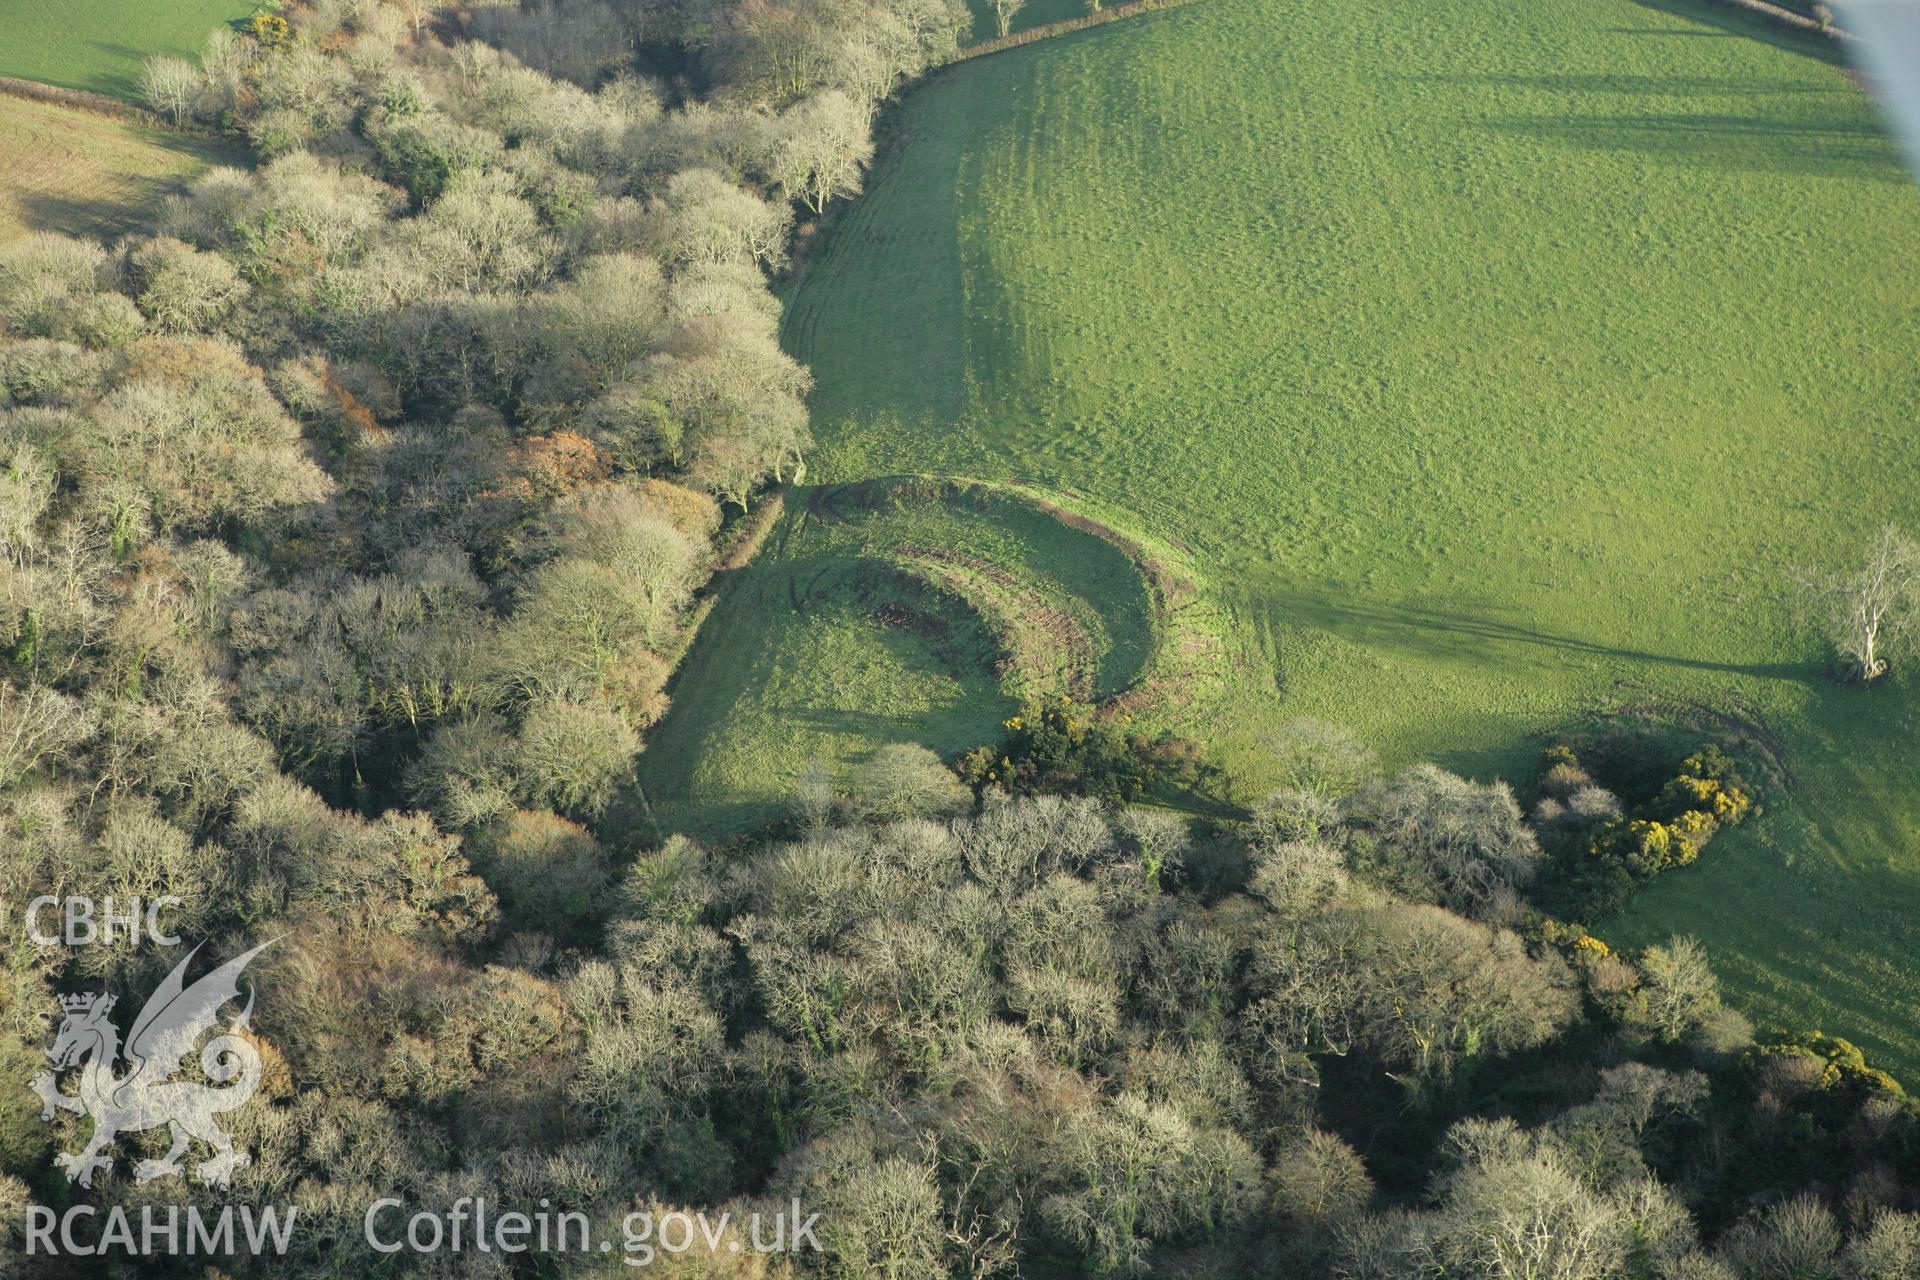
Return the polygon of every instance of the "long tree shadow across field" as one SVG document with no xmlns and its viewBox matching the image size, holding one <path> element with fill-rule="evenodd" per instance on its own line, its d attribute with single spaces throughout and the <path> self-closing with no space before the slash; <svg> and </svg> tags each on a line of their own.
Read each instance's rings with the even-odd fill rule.
<svg viewBox="0 0 1920 1280">
<path fill-rule="evenodd" d="M 97 75 L 91 87 L 93 91 L 131 100 L 138 96 L 137 78 L 129 72 Z M 113 41 L 97 40 L 90 42 L 90 47 L 108 55 L 127 66 L 136 68 L 153 50 Z"/>
<path fill-rule="evenodd" d="M 71 234 L 76 228 L 106 235 L 136 230 L 144 220 L 148 212 L 172 186 L 157 180 L 148 179 L 133 182 L 112 197 L 79 198 L 47 192 L 25 191 L 13 193 L 13 201 L 19 223 L 32 231 Z"/>
<path fill-rule="evenodd" d="M 1398 602 L 1389 607 L 1348 604 L 1323 596 L 1298 593 L 1273 598 L 1272 605 L 1279 616 L 1332 631 L 1367 646 L 1393 646 L 1429 654 L 1447 650 L 1459 655 L 1483 651 L 1487 642 L 1548 649 L 1567 653 L 1760 679 L 1801 681 L 1808 678 L 1812 669 L 1804 663 L 1743 663 L 1659 653 L 1624 645 L 1614 645 L 1555 632 L 1493 616 L 1497 606 L 1486 604 L 1482 611 Z"/>
<path fill-rule="evenodd" d="M 1465 86 L 1491 85 L 1556 93 L 1630 95 L 1652 97 L 1755 97 L 1792 94 L 1849 97 L 1853 92 L 1844 82 L 1825 87 L 1779 77 L 1737 79 L 1706 75 L 1566 74 L 1526 75 L 1489 73 L 1466 75 L 1433 74 L 1405 77 L 1416 82 Z"/>
<path fill-rule="evenodd" d="M 1907 180 L 1897 155 L 1876 124 L 1855 112 L 1810 123 L 1722 113 L 1617 114 L 1570 116 L 1551 114 L 1517 116 L 1477 122 L 1479 127 L 1587 149 L 1636 153 L 1709 167 L 1819 176 L 1845 177 L 1901 183 Z"/>
</svg>

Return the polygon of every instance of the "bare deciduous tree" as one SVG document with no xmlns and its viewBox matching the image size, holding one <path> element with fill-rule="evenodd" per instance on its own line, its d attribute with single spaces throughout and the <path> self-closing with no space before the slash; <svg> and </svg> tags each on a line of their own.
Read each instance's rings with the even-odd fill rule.
<svg viewBox="0 0 1920 1280">
<path fill-rule="evenodd" d="M 1824 636 L 1864 684 L 1885 674 L 1900 645 L 1911 635 L 1916 596 L 1920 596 L 1920 545 L 1889 524 L 1876 533 L 1859 568 L 1835 572 L 1802 571 L 1797 575 Z"/>
<path fill-rule="evenodd" d="M 415 39 L 419 38 L 427 24 L 434 16 L 438 7 L 434 0 L 396 0 L 396 8 L 408 24 Z"/>
<path fill-rule="evenodd" d="M 1515 1160 L 1471 1165 L 1454 1178 L 1447 1203 L 1436 1217 L 1431 1246 L 1437 1273 L 1480 1276 L 1493 1280 L 1552 1277 L 1556 1280 L 1596 1280 L 1622 1274 L 1633 1244 L 1630 1227 L 1618 1206 L 1583 1186 L 1551 1149 Z"/>
<path fill-rule="evenodd" d="M 780 132 L 771 160 L 774 177 L 787 197 L 800 199 L 813 213 L 820 214 L 835 197 L 856 195 L 861 188 L 863 170 L 875 154 L 866 108 L 844 93 L 831 89 L 804 100 L 781 117 Z"/>
<path fill-rule="evenodd" d="M 1477 784 L 1428 764 L 1413 767 L 1357 796 L 1356 809 L 1380 838 L 1380 861 L 1408 891 L 1423 897 L 1430 895 L 1451 908 L 1480 916 L 1497 915 L 1519 887 L 1534 876 L 1543 856 L 1505 783 Z"/>
<path fill-rule="evenodd" d="M 854 773 L 851 799 L 853 812 L 868 820 L 892 821 L 915 817 L 947 817 L 969 804 L 972 796 L 932 750 L 917 744 L 889 744 L 879 748 Z"/>
<path fill-rule="evenodd" d="M 60 761 L 93 730 L 88 714 L 75 700 L 51 689 L 33 685 L 18 690 L 11 682 L 0 682 L 0 785 L 9 785 L 43 761 Z"/>
<path fill-rule="evenodd" d="M 1717 980 L 1712 972 L 1704 948 L 1691 937 L 1674 936 L 1666 946 L 1648 947 L 1641 961 L 1645 1002 L 1643 1020 L 1664 1041 L 1675 1042 L 1718 1009 L 1720 1001 Z"/>
<path fill-rule="evenodd" d="M 1279 789 L 1309 793 L 1335 801 L 1350 795 L 1378 774 L 1378 762 L 1372 750 L 1347 729 L 1308 718 L 1292 721 L 1273 734 L 1267 743 L 1276 770 L 1275 783 Z"/>
<path fill-rule="evenodd" d="M 1319 1129 L 1311 1129 L 1284 1147 L 1272 1172 L 1273 1204 L 1294 1221 L 1312 1230 L 1331 1227 L 1351 1221 L 1366 1209 L 1375 1188 L 1359 1154 L 1344 1139 Z"/>
<path fill-rule="evenodd" d="M 170 119 L 176 127 L 184 126 L 191 117 L 203 83 L 201 72 L 191 64 L 178 58 L 154 56 L 144 60 L 138 79 L 138 88 L 142 98 L 153 111 Z"/>
</svg>

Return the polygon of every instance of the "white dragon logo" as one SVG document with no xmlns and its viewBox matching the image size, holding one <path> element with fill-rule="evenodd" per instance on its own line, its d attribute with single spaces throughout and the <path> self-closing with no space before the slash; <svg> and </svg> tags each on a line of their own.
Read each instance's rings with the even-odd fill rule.
<svg viewBox="0 0 1920 1280">
<path fill-rule="evenodd" d="M 253 996 L 224 1033 L 208 1041 L 200 1052 L 201 1068 L 213 1085 L 170 1079 L 200 1036 L 215 1025 L 221 1007 L 238 997 L 238 975 L 274 939 L 242 954 L 185 987 L 183 976 L 198 947 L 179 963 L 143 1006 L 126 1039 L 125 1074 L 115 1076 L 115 1063 L 121 1057 L 119 1031 L 107 1017 L 117 998 L 99 991 L 59 998 L 65 1016 L 48 1057 L 60 1073 L 80 1065 L 77 1095 L 59 1090 L 55 1071 L 39 1071 L 30 1084 L 43 1105 L 42 1119 L 52 1119 L 56 1108 L 91 1117 L 93 1134 L 80 1153 L 62 1152 L 54 1160 L 71 1181 L 90 1188 L 94 1172 L 112 1167 L 110 1149 L 118 1134 L 172 1125 L 172 1146 L 162 1159 L 140 1161 L 133 1172 L 139 1184 L 179 1173 L 190 1140 L 197 1139 L 215 1152 L 191 1171 L 203 1183 L 225 1189 L 234 1170 L 251 1162 L 214 1123 L 214 1116 L 242 1107 L 255 1093 L 262 1073 L 259 1052 L 240 1032 L 248 1030 Z"/>
</svg>

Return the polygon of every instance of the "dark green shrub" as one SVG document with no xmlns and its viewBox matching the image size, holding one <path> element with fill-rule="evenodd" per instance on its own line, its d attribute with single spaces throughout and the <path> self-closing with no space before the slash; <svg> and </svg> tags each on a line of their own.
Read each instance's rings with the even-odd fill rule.
<svg viewBox="0 0 1920 1280">
<path fill-rule="evenodd" d="M 1677 772 L 1649 801 L 1604 823 L 1592 837 L 1589 854 L 1622 862 L 1641 877 L 1650 877 L 1668 868 L 1690 864 L 1723 825 L 1735 825 L 1747 817 L 1754 806 L 1731 757 L 1717 745 L 1708 744 L 1682 759 Z M 1549 775 L 1578 764 L 1571 749 L 1563 745 L 1549 750 Z"/>
<path fill-rule="evenodd" d="M 407 125 L 380 132 L 375 138 L 376 148 L 385 176 L 405 189 L 418 206 L 438 198 L 461 165 L 460 158 L 453 148 L 431 138 L 419 128 Z"/>
<path fill-rule="evenodd" d="M 1163 778 L 1191 778 L 1198 768 L 1191 746 L 1171 737 L 1152 739 L 1125 731 L 1124 726 L 1062 696 L 1053 702 L 1030 704 L 1003 724 L 1010 733 L 998 746 L 982 746 L 962 757 L 957 767 L 964 781 L 977 791 L 996 786 L 1012 794 L 1061 791 L 1126 802 L 1137 798 Z"/>
<path fill-rule="evenodd" d="M 1901 1098 L 1905 1096 L 1903 1086 L 1889 1074 L 1868 1064 L 1862 1051 L 1848 1039 L 1815 1030 L 1768 1043 L 1749 1052 L 1747 1062 L 1751 1067 L 1764 1063 L 1769 1056 L 1784 1056 L 1814 1060 L 1821 1064 L 1819 1087 L 1824 1090 L 1836 1089 Z"/>
</svg>

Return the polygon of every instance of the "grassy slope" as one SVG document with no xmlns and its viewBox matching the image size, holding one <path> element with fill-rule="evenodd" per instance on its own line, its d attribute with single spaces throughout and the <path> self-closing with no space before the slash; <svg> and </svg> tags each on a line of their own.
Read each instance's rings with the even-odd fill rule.
<svg viewBox="0 0 1920 1280">
<path fill-rule="evenodd" d="M 1844 555 L 1883 513 L 1916 523 L 1915 262 L 1920 208 L 1864 96 L 1810 51 L 1706 6 L 1612 0 L 1460 1 L 1441 22 L 1418 0 L 1290 5 L 1214 0 L 954 68 L 908 97 L 894 148 L 795 296 L 788 340 L 818 375 L 816 480 L 934 469 L 1077 488 L 1191 551 L 1229 615 L 1244 687 L 1192 723 L 1255 790 L 1262 727 L 1304 713 L 1355 724 L 1394 761 L 1431 756 L 1476 774 L 1524 775 L 1539 733 L 1594 706 L 1701 702 L 1764 719 L 1793 775 L 1793 802 L 1715 845 L 1705 865 L 1670 876 L 1603 932 L 1631 945 L 1683 927 L 1704 938 L 1741 1001 L 1765 1023 L 1851 1033 L 1909 1078 L 1920 1074 L 1920 1042 L 1901 981 L 1920 949 L 1920 797 L 1908 762 L 1917 706 L 1908 688 L 1848 691 L 1826 684 L 1779 585 L 1786 565 Z"/>
<path fill-rule="evenodd" d="M 191 58 L 199 53 L 209 32 L 221 24 L 250 15 L 260 6 L 253 0 L 0 0 L 0 74 L 128 98 L 135 97 L 135 82 L 142 58 L 155 53 Z"/>
<path fill-rule="evenodd" d="M 142 225 L 160 196 L 180 186 L 212 163 L 244 163 L 237 155 L 207 140 L 151 129 L 72 108 L 0 95 L 0 242 L 31 231 L 51 231 L 109 240 Z"/>
</svg>

